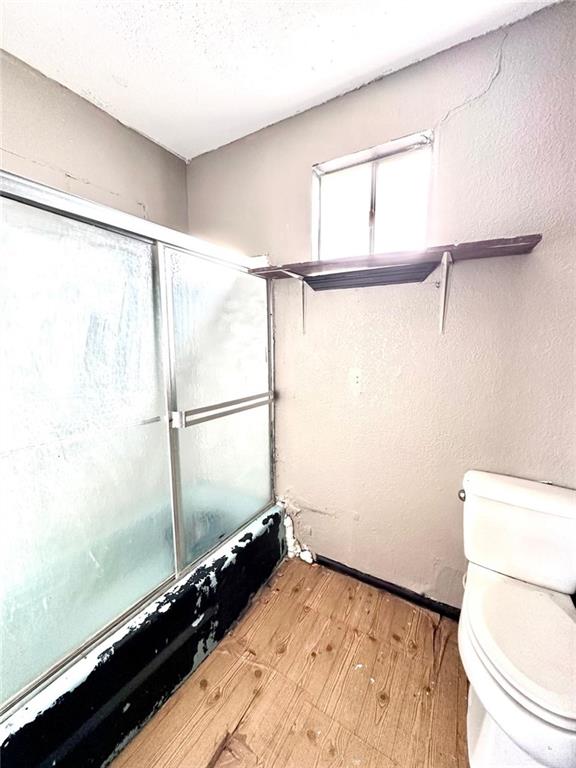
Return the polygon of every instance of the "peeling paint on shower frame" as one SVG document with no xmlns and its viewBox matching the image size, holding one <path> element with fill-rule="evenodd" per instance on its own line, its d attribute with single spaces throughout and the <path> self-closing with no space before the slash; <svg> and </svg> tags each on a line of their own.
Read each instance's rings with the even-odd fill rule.
<svg viewBox="0 0 576 768">
<path fill-rule="evenodd" d="M 18 709 L 0 725 L 0 740 L 3 766 L 40 765 L 77 765 L 79 758 L 86 761 L 103 735 L 109 742 L 108 753 L 98 755 L 99 762 L 85 762 L 94 765 L 103 764 L 123 746 L 211 651 L 244 610 L 251 595 L 263 584 L 287 551 L 282 506 L 276 505 L 251 522 L 120 628 Z M 22 746 L 34 741 L 42 741 L 45 733 L 52 733 L 54 722 L 61 723 L 61 740 L 43 747 L 43 753 L 21 762 Z M 86 731 L 87 750 L 64 713 L 77 699 L 86 709 L 86 722 L 80 721 Z M 135 652 L 143 666 L 127 671 L 125 663 Z M 124 679 L 116 680 L 118 673 L 125 675 Z"/>
</svg>

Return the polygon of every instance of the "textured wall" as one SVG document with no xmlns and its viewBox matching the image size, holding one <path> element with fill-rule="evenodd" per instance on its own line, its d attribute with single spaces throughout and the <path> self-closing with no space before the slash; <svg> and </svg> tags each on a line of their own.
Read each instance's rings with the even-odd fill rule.
<svg viewBox="0 0 576 768">
<path fill-rule="evenodd" d="M 268 252 L 275 263 L 304 260 L 310 256 L 311 165 L 422 129 L 435 128 L 435 173 L 429 233 L 430 244 L 541 232 L 545 240 L 531 256 L 458 264 L 454 271 L 446 335 L 437 332 L 439 297 L 434 275 L 424 284 L 307 294 L 305 334 L 302 330 L 300 286 L 294 282 L 277 283 L 277 488 L 297 510 L 299 534 L 316 552 L 449 603 L 459 604 L 463 569 L 461 507 L 456 495 L 466 468 L 479 468 L 576 486 L 575 341 L 576 337 L 574 92 L 576 3 L 563 3 L 508 28 L 462 45 L 193 161 L 188 170 L 190 228 L 194 233 L 256 253 Z"/>
<path fill-rule="evenodd" d="M 185 232 L 187 225 L 185 163 L 179 158 L 126 127 L 98 108 L 4 52 L 0 51 L 0 158 L 2 169 Z"/>
</svg>

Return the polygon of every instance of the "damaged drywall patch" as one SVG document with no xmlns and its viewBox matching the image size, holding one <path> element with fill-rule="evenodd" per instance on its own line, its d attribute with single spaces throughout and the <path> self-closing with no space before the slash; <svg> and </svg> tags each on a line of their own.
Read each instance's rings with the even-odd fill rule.
<svg viewBox="0 0 576 768">
<path fill-rule="evenodd" d="M 289 513 L 285 510 L 284 517 L 284 525 L 286 538 L 287 552 L 289 558 L 299 558 L 305 562 L 312 564 L 315 558 L 312 551 L 306 546 L 301 544 L 297 539 L 295 535 L 294 522 Z"/>
<path fill-rule="evenodd" d="M 287 492 L 285 496 L 279 497 L 279 502 L 286 508 L 285 516 L 291 529 L 287 531 L 287 539 L 292 538 L 294 542 L 294 554 L 289 556 L 299 557 L 310 564 L 316 560 L 314 549 L 306 541 L 310 541 L 313 535 L 314 518 L 317 518 L 320 526 L 331 525 L 321 518 L 338 519 L 338 513 L 327 508 L 316 507 L 306 500 L 294 496 Z"/>
<path fill-rule="evenodd" d="M 444 564 L 439 558 L 434 558 L 432 578 L 423 591 L 426 594 L 440 594 L 447 595 L 451 605 L 461 605 L 464 588 L 463 583 L 463 576 L 461 571 Z"/>
<path fill-rule="evenodd" d="M 244 610 L 250 598 L 263 584 L 286 553 L 286 547 L 281 508 L 275 507 L 245 528 L 235 537 L 220 547 L 200 565 L 175 584 L 165 593 L 16 712 L 1 727 L 0 762 L 4 768 L 42 768 L 46 766 L 98 766 L 108 761 L 115 752 L 128 741 L 174 690 L 211 651 Z"/>
</svg>

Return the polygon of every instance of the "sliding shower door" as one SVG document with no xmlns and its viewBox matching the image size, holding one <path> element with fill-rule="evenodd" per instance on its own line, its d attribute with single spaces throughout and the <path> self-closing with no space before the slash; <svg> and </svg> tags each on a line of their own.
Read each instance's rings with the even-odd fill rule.
<svg viewBox="0 0 576 768">
<path fill-rule="evenodd" d="M 49 680 L 182 575 L 185 569 L 271 503 L 271 388 L 267 281 L 167 244 L 193 239 L 136 219 L 10 177 L 12 196 L 1 197 L 0 295 L 0 713 Z M 29 188 L 48 204 L 22 202 Z"/>
<path fill-rule="evenodd" d="M 11 200 L 3 199 L 0 268 L 0 481 L 1 697 L 4 701 L 76 649 L 169 577 L 174 572 L 165 410 L 159 350 L 159 326 L 151 244 Z"/>
<path fill-rule="evenodd" d="M 173 249 L 165 252 L 172 329 L 174 334 L 172 392 L 176 413 L 171 425 L 177 432 L 174 448 L 178 458 L 176 477 L 182 517 L 182 558 L 184 567 L 237 529 L 269 503 L 272 497 L 270 455 L 270 397 L 269 390 L 267 285 L 263 279 Z"/>
</svg>

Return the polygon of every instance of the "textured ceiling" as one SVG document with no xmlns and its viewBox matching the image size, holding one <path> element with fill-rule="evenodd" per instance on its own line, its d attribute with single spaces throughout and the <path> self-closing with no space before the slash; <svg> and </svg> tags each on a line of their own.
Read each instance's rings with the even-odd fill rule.
<svg viewBox="0 0 576 768">
<path fill-rule="evenodd" d="M 2 15 L 0 46 L 158 143 L 187 159 L 222 145 L 462 41 L 525 16 L 551 3 L 499 0 L 235 0 L 0 0 Z"/>
</svg>

